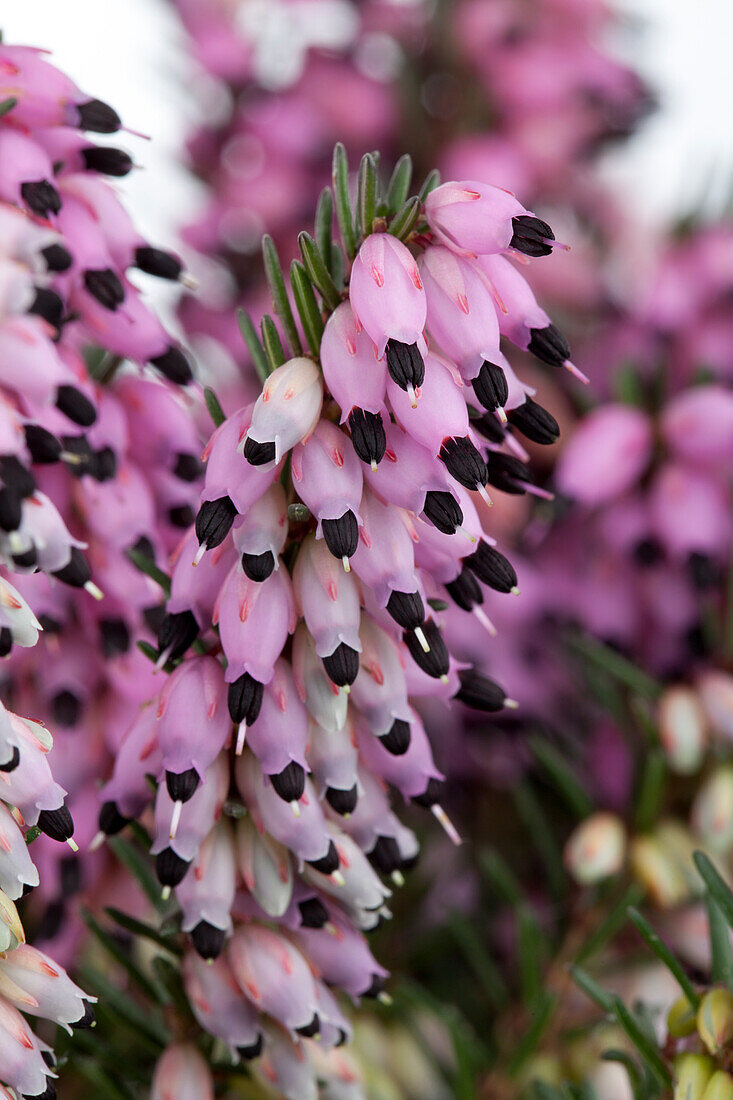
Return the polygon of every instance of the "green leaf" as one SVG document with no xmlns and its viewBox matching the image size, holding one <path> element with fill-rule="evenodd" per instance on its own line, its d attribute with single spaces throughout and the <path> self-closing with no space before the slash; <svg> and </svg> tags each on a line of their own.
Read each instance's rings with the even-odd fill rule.
<svg viewBox="0 0 733 1100">
<path fill-rule="evenodd" d="M 506 1001 L 508 993 L 504 980 L 485 945 L 478 934 L 474 925 L 464 914 L 452 913 L 446 926 L 455 939 L 468 963 L 480 982 L 489 1004 L 494 1008 L 500 1008 Z"/>
<path fill-rule="evenodd" d="M 419 192 L 419 198 L 421 203 L 423 204 L 429 193 L 436 189 L 440 184 L 440 174 L 437 169 L 433 169 L 426 178 Z"/>
<path fill-rule="evenodd" d="M 281 343 L 279 333 L 275 324 L 272 318 L 269 314 L 265 314 L 261 320 L 261 326 L 262 340 L 265 352 L 270 368 L 270 373 L 286 362 L 286 356 Z"/>
<path fill-rule="evenodd" d="M 558 1000 L 557 996 L 546 991 L 535 1002 L 532 1012 L 532 1020 L 529 1027 L 510 1057 L 508 1065 L 508 1072 L 511 1077 L 519 1072 L 536 1050 L 554 1013 Z"/>
<path fill-rule="evenodd" d="M 158 664 L 159 654 L 156 648 L 149 641 L 142 639 L 138 639 L 136 643 L 137 648 L 154 664 Z M 171 672 L 174 666 L 169 660 L 163 667 L 166 672 Z"/>
<path fill-rule="evenodd" d="M 516 787 L 513 793 L 518 812 L 543 863 L 549 884 L 554 897 L 562 896 L 565 880 L 565 874 L 561 852 L 549 822 L 534 792 L 528 783 L 523 782 Z"/>
<path fill-rule="evenodd" d="M 371 233 L 375 215 L 377 182 L 377 177 L 375 161 L 371 154 L 365 154 L 360 163 L 357 186 L 357 207 L 358 223 L 361 234 L 365 237 Z"/>
<path fill-rule="evenodd" d="M 333 243 L 332 236 L 333 214 L 333 197 L 330 187 L 325 187 L 321 192 L 317 205 L 314 226 L 314 234 L 316 246 L 330 273 L 332 273 L 332 253 Z"/>
<path fill-rule="evenodd" d="M 584 969 L 576 965 L 572 965 L 568 970 L 576 983 L 587 996 L 601 1009 L 606 1013 L 612 1012 L 613 1008 L 611 995 L 604 990 Z"/>
<path fill-rule="evenodd" d="M 388 232 L 401 240 L 405 240 L 413 230 L 419 219 L 421 212 L 421 204 L 419 198 L 413 197 L 405 203 L 401 209 L 397 212 L 388 225 Z"/>
<path fill-rule="evenodd" d="M 353 223 L 349 190 L 348 171 L 348 160 L 345 148 L 342 143 L 337 143 L 334 149 L 332 166 L 333 188 L 337 219 L 341 237 L 346 255 L 350 259 L 354 258 L 356 251 L 356 242 Z"/>
<path fill-rule="evenodd" d="M 308 345 L 314 357 L 318 359 L 320 352 L 320 345 L 323 332 L 324 324 L 311 282 L 304 266 L 298 260 L 293 260 L 290 269 L 290 278 L 296 304 Z"/>
<path fill-rule="evenodd" d="M 430 597 L 427 602 L 434 611 L 439 612 L 447 610 L 450 604 L 446 601 L 435 597 Z"/>
<path fill-rule="evenodd" d="M 75 1071 L 86 1079 L 94 1088 L 94 1095 L 104 1097 L 108 1100 L 131 1100 L 132 1095 L 129 1090 L 125 1087 L 124 1091 L 99 1065 L 96 1061 L 85 1059 L 75 1059 L 74 1066 Z"/>
<path fill-rule="evenodd" d="M 148 898 L 159 911 L 164 911 L 168 906 L 162 895 L 162 888 L 154 874 L 149 857 L 124 837 L 116 836 L 108 839 L 107 843 L 115 856 L 135 877 Z"/>
<path fill-rule="evenodd" d="M 545 952 L 544 938 L 536 919 L 528 905 L 520 904 L 517 908 L 516 914 L 518 933 L 518 965 L 522 1000 L 525 1005 L 531 1006 L 538 1000 L 542 987 L 542 959 Z"/>
<path fill-rule="evenodd" d="M 576 956 L 576 963 L 581 963 L 591 957 L 616 935 L 619 930 L 626 924 L 628 907 L 637 905 L 643 897 L 645 891 L 638 883 L 634 883 L 626 889 L 621 897 L 611 908 L 604 919 L 598 924 L 594 925 L 593 929 Z"/>
<path fill-rule="evenodd" d="M 491 887 L 510 905 L 516 905 L 522 901 L 524 895 L 521 885 L 511 869 L 500 854 L 493 849 L 484 849 L 479 855 L 479 868 L 488 881 Z"/>
<path fill-rule="evenodd" d="M 237 319 L 241 333 L 251 357 L 260 381 L 264 382 L 271 372 L 271 368 L 251 317 L 244 308 L 240 307 L 237 310 Z"/>
<path fill-rule="evenodd" d="M 42 831 L 39 826 L 36 825 L 28 829 L 25 835 L 25 841 L 27 846 L 31 845 L 41 834 Z"/>
<path fill-rule="evenodd" d="M 638 1051 L 653 1077 L 664 1088 L 672 1085 L 672 1076 L 656 1045 L 645 1032 L 633 1015 L 618 996 L 612 996 L 612 1010 L 619 1024 Z"/>
<path fill-rule="evenodd" d="M 692 855 L 696 868 L 726 920 L 731 929 L 733 929 L 733 894 L 707 855 L 703 852 L 698 850 Z"/>
<path fill-rule="evenodd" d="M 17 104 L 17 98 L 13 97 L 9 97 L 0 102 L 0 118 L 10 112 Z"/>
<path fill-rule="evenodd" d="M 639 787 L 635 800 L 636 804 L 635 819 L 637 829 L 642 832 L 649 830 L 658 818 L 664 794 L 667 775 L 666 759 L 663 750 L 657 745 L 647 751 Z"/>
<path fill-rule="evenodd" d="M 211 387 L 204 387 L 204 397 L 207 409 L 215 427 L 219 427 L 225 421 L 226 417 L 215 392 Z"/>
<path fill-rule="evenodd" d="M 388 185 L 386 201 L 389 212 L 393 213 L 399 210 L 404 204 L 408 197 L 413 168 L 410 154 L 404 154 L 397 160 Z"/>
<path fill-rule="evenodd" d="M 109 955 L 118 962 L 129 975 L 133 983 L 152 1000 L 161 1005 L 166 1003 L 168 999 L 163 989 L 148 977 L 112 935 L 100 925 L 88 910 L 84 909 L 81 914 L 84 922 Z"/>
<path fill-rule="evenodd" d="M 344 282 L 345 264 L 344 255 L 341 247 L 338 243 L 334 242 L 332 248 L 331 270 L 333 275 L 334 281 L 338 287 L 344 287 Z"/>
<path fill-rule="evenodd" d="M 192 1019 L 190 1003 L 183 986 L 180 968 L 168 958 L 163 956 L 156 956 L 152 961 L 152 966 L 157 979 L 166 991 L 170 999 L 176 1006 L 180 1014 L 185 1018 Z"/>
<path fill-rule="evenodd" d="M 272 296 L 275 310 L 283 326 L 291 357 L 299 356 L 302 352 L 300 337 L 297 329 L 286 290 L 284 278 L 276 247 L 272 238 L 266 234 L 262 241 L 262 250 L 266 277 Z"/>
<path fill-rule="evenodd" d="M 714 983 L 724 984 L 733 992 L 733 958 L 731 949 L 729 923 L 711 892 L 705 894 L 705 901 L 708 919 L 711 949 L 711 976 Z"/>
<path fill-rule="evenodd" d="M 696 1010 L 700 1002 L 700 998 L 678 959 L 673 954 L 669 948 L 637 909 L 633 906 L 628 909 L 629 918 L 652 951 L 669 970 L 679 985 L 687 1000 Z"/>
<path fill-rule="evenodd" d="M 333 280 L 322 255 L 313 238 L 307 232 L 300 232 L 298 241 L 305 268 L 310 278 L 319 291 L 327 307 L 331 310 L 335 310 L 341 303 L 341 296 Z"/>
<path fill-rule="evenodd" d="M 601 668 L 614 678 L 619 680 L 632 691 L 652 701 L 656 701 L 661 693 L 661 684 L 645 673 L 634 664 L 611 648 L 585 635 L 577 634 L 570 638 L 571 647 L 593 664 Z"/>
<path fill-rule="evenodd" d="M 162 934 L 160 930 L 149 925 L 114 907 L 106 907 L 105 911 L 109 917 L 123 928 L 135 935 L 152 941 L 178 957 L 182 954 L 182 950 L 173 937 Z"/>
<path fill-rule="evenodd" d="M 533 1100 L 563 1100 L 563 1095 L 560 1089 L 553 1085 L 541 1080 L 533 1080 L 531 1086 Z"/>
<path fill-rule="evenodd" d="M 541 768 L 552 782 L 573 814 L 580 818 L 588 816 L 594 809 L 593 801 L 587 793 L 576 774 L 563 755 L 546 739 L 539 737 L 531 737 L 529 743 L 530 749 Z"/>
<path fill-rule="evenodd" d="M 102 1010 L 108 1010 L 125 1023 L 151 1048 L 156 1052 L 170 1042 L 168 1030 L 153 1011 L 141 1009 L 128 994 L 122 991 L 117 983 L 110 980 L 95 968 L 85 964 L 79 969 L 83 987 L 99 997 Z"/>
<path fill-rule="evenodd" d="M 126 552 L 129 559 L 138 570 L 148 576 L 157 583 L 166 595 L 170 595 L 170 578 L 156 565 L 154 561 L 145 554 L 131 546 Z"/>
</svg>

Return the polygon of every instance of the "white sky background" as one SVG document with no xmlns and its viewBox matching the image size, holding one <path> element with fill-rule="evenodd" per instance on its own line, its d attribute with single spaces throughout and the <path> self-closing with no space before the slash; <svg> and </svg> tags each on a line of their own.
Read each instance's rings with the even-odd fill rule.
<svg viewBox="0 0 733 1100">
<path fill-rule="evenodd" d="M 177 18 L 164 0 L 5 0 L 0 18 L 6 42 L 49 47 L 58 63 L 87 92 L 111 103 L 130 127 L 152 135 L 152 143 L 125 134 L 122 142 L 145 168 L 130 175 L 121 185 L 138 226 L 157 244 L 174 243 L 176 226 L 186 221 L 197 205 L 200 189 L 175 159 L 196 111 L 189 87 L 190 73 Z M 706 213 L 717 216 L 733 194 L 733 65 L 730 52 L 733 39 L 733 3 L 729 0 L 614 0 L 626 19 L 614 37 L 613 48 L 645 75 L 659 96 L 661 110 L 644 125 L 640 134 L 605 158 L 604 171 L 654 223 L 688 212 L 704 196 Z M 120 143 L 118 134 L 108 140 Z"/>
</svg>

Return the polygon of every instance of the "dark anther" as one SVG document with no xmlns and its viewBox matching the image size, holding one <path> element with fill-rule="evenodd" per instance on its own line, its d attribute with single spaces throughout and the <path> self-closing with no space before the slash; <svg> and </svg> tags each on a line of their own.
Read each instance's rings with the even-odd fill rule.
<svg viewBox="0 0 733 1100">
<path fill-rule="evenodd" d="M 158 277 L 174 281 L 180 277 L 183 269 L 182 263 L 173 253 L 149 246 L 139 246 L 135 252 L 135 264 L 140 270 Z"/>
<path fill-rule="evenodd" d="M 693 551 L 689 556 L 687 564 L 689 573 L 695 588 L 699 591 L 704 592 L 719 585 L 721 581 L 721 571 L 719 563 L 712 557 L 699 551 Z"/>
<path fill-rule="evenodd" d="M 550 365 L 561 367 L 569 358 L 571 353 L 569 345 L 562 333 L 552 323 L 543 329 L 532 329 L 528 350 L 538 358 Z"/>
<path fill-rule="evenodd" d="M 172 525 L 181 528 L 189 528 L 195 519 L 195 514 L 189 504 L 171 507 L 168 512 L 168 517 Z"/>
<path fill-rule="evenodd" d="M 38 559 L 38 553 L 35 546 L 32 546 L 27 549 L 18 553 L 14 553 L 11 555 L 14 566 L 18 569 L 31 569 L 36 566 Z"/>
<path fill-rule="evenodd" d="M 253 466 L 262 466 L 274 461 L 276 456 L 276 448 L 274 442 L 259 442 L 249 437 L 245 441 L 243 454 L 246 460 Z"/>
<path fill-rule="evenodd" d="M 22 517 L 22 499 L 20 495 L 13 487 L 3 486 L 0 490 L 0 529 L 6 532 L 15 531 L 20 525 Z"/>
<path fill-rule="evenodd" d="M 35 424 L 26 424 L 24 428 L 25 442 L 33 462 L 39 464 L 51 464 L 59 460 L 62 449 L 60 441 L 51 433 L 39 425 Z"/>
<path fill-rule="evenodd" d="M 407 750 L 409 746 L 411 738 L 410 723 L 402 719 L 395 719 L 389 731 L 385 734 L 380 736 L 379 739 L 384 748 L 393 755 L 403 755 Z"/>
<path fill-rule="evenodd" d="M 236 509 L 228 495 L 215 500 L 202 503 L 195 520 L 195 529 L 199 544 L 205 544 L 208 550 L 215 548 L 225 539 L 237 515 Z"/>
<path fill-rule="evenodd" d="M 463 514 L 460 506 L 451 492 L 436 490 L 427 490 L 422 514 L 441 532 L 447 534 L 454 534 L 457 528 L 463 524 Z"/>
<path fill-rule="evenodd" d="M 367 857 L 374 868 L 382 874 L 387 875 L 400 868 L 402 861 L 400 852 L 396 839 L 391 836 L 379 836 Z"/>
<path fill-rule="evenodd" d="M 222 953 L 226 937 L 226 932 L 212 925 L 205 920 L 201 920 L 190 933 L 193 945 L 199 956 L 206 960 L 216 958 Z"/>
<path fill-rule="evenodd" d="M 9 455 L 0 458 L 0 476 L 5 485 L 12 488 L 22 498 L 26 498 L 32 495 L 36 489 L 36 484 L 32 472 L 15 456 Z"/>
<path fill-rule="evenodd" d="M 556 442 L 560 433 L 559 425 L 553 416 L 542 406 L 527 396 L 523 404 L 507 413 L 510 424 L 528 439 L 535 443 L 542 445 L 549 445 Z"/>
<path fill-rule="evenodd" d="M 337 558 L 350 557 L 355 553 L 358 545 L 359 532 L 357 518 L 351 510 L 347 510 L 342 516 L 336 519 L 323 519 L 322 524 L 323 537 L 330 552 Z"/>
<path fill-rule="evenodd" d="M 419 388 L 423 383 L 425 375 L 425 366 L 423 358 L 417 344 L 406 344 L 390 338 L 386 346 L 386 357 L 388 370 L 392 379 L 401 389 L 408 390 L 409 385 L 415 389 Z"/>
<path fill-rule="evenodd" d="M 385 978 L 381 975 L 373 973 L 369 987 L 363 991 L 360 996 L 372 999 L 376 998 L 384 991 L 385 983 Z"/>
<path fill-rule="evenodd" d="M 88 146 L 80 151 L 87 170 L 94 171 L 107 175 L 117 177 L 122 177 L 128 174 L 133 166 L 133 161 L 129 154 L 122 150 L 111 146 Z"/>
<path fill-rule="evenodd" d="M 554 234 L 550 226 L 542 220 L 530 215 L 522 215 L 512 218 L 513 234 L 509 246 L 534 258 L 551 254 L 552 246 L 547 242 L 554 240 Z"/>
<path fill-rule="evenodd" d="M 100 809 L 98 819 L 98 825 L 101 832 L 108 836 L 116 835 L 128 824 L 130 819 L 121 814 L 116 804 L 112 801 L 106 801 Z"/>
<path fill-rule="evenodd" d="M 94 1024 L 95 1018 L 94 1006 L 88 999 L 84 998 L 82 1002 L 84 1009 L 83 1015 L 71 1025 L 75 1029 L 84 1029 L 89 1028 Z"/>
<path fill-rule="evenodd" d="M 20 761 L 20 753 L 17 746 L 13 746 L 10 758 L 3 763 L 0 763 L 0 772 L 9 773 L 16 769 Z"/>
<path fill-rule="evenodd" d="M 194 767 L 178 773 L 170 771 L 165 772 L 167 790 L 172 801 L 188 802 L 200 784 L 200 776 Z"/>
<path fill-rule="evenodd" d="M 20 191 L 23 200 L 34 214 L 43 218 L 47 218 L 49 214 L 57 214 L 61 208 L 61 201 L 58 191 L 48 179 L 21 183 Z"/>
<path fill-rule="evenodd" d="M 347 790 L 331 787 L 327 788 L 325 796 L 327 801 L 336 814 L 347 815 L 352 813 L 356 807 L 358 798 L 357 784 L 354 784 L 351 788 Z"/>
<path fill-rule="evenodd" d="M 251 580 L 255 582 L 262 582 L 270 577 L 275 567 L 275 558 L 272 552 L 268 550 L 260 554 L 253 554 L 243 553 L 241 557 L 241 562 L 244 573 Z"/>
<path fill-rule="evenodd" d="M 56 724 L 68 728 L 75 726 L 79 720 L 81 709 L 81 702 L 77 696 L 67 689 L 58 692 L 53 698 L 52 703 L 53 718 Z"/>
<path fill-rule="evenodd" d="M 657 564 L 664 559 L 665 555 L 664 549 L 661 543 L 652 537 L 640 540 L 633 549 L 633 556 L 635 563 L 644 568 L 648 568 Z"/>
<path fill-rule="evenodd" d="M 64 567 L 51 574 L 60 581 L 73 587 L 81 588 L 91 580 L 91 571 L 89 565 L 81 551 L 77 547 L 72 547 L 70 562 Z"/>
<path fill-rule="evenodd" d="M 325 670 L 332 682 L 340 687 L 353 684 L 356 679 L 359 668 L 359 653 L 345 643 L 340 643 L 332 653 L 322 659 Z"/>
<path fill-rule="evenodd" d="M 68 455 L 73 455 L 77 461 L 66 461 L 69 472 L 76 478 L 80 478 L 86 474 L 94 464 L 93 451 L 85 435 L 71 436 L 61 436 L 63 451 Z"/>
<path fill-rule="evenodd" d="M 458 672 L 461 686 L 455 697 L 471 708 L 482 711 L 493 712 L 503 709 L 506 697 L 505 693 L 499 685 L 474 669 L 465 669 Z"/>
<path fill-rule="evenodd" d="M 263 1036 L 261 1032 L 252 1044 L 238 1046 L 237 1050 L 240 1056 L 245 1060 L 252 1060 L 260 1056 L 262 1052 L 264 1043 Z"/>
<path fill-rule="evenodd" d="M 187 482 L 195 482 L 200 475 L 201 471 L 201 465 L 198 459 L 195 455 L 181 452 L 176 457 L 176 461 L 173 471 L 174 475 L 181 480 Z"/>
<path fill-rule="evenodd" d="M 318 1014 L 315 1012 L 310 1022 L 306 1025 L 301 1027 L 295 1028 L 296 1032 L 306 1038 L 311 1038 L 318 1034 L 320 1030 L 320 1022 Z"/>
<path fill-rule="evenodd" d="M 87 472 L 96 480 L 101 483 L 111 480 L 115 477 L 117 470 L 117 457 L 113 449 L 107 446 L 93 452 Z M 193 521 L 193 515 L 190 520 Z"/>
<path fill-rule="evenodd" d="M 37 823 L 42 832 L 54 840 L 63 842 L 73 837 L 74 825 L 72 817 L 68 809 L 63 805 L 55 810 L 42 810 L 39 815 Z"/>
<path fill-rule="evenodd" d="M 414 632 L 410 631 L 403 634 L 403 639 L 411 655 L 418 666 L 428 675 L 434 678 L 440 678 L 448 674 L 449 668 L 449 653 L 444 640 L 434 620 L 430 619 L 426 621 L 423 628 L 425 636 L 430 647 L 429 651 L 426 653 Z"/>
<path fill-rule="evenodd" d="M 41 251 L 45 259 L 48 272 L 61 272 L 66 271 L 72 266 L 73 258 L 66 248 L 59 244 L 51 244 Z"/>
<path fill-rule="evenodd" d="M 190 364 L 181 350 L 171 344 L 164 353 L 150 358 L 149 362 L 157 368 L 167 379 L 175 384 L 182 385 L 188 384 L 193 378 Z"/>
<path fill-rule="evenodd" d="M 471 419 L 471 427 L 475 430 L 491 443 L 500 444 L 504 442 L 505 436 L 505 428 L 494 413 L 487 412 L 480 417 Z"/>
<path fill-rule="evenodd" d="M 275 791 L 282 800 L 290 803 L 298 801 L 303 795 L 305 788 L 305 772 L 302 766 L 296 762 L 291 760 L 281 772 L 270 776 L 270 780 Z"/>
<path fill-rule="evenodd" d="M 96 270 L 84 270 L 83 280 L 87 290 L 102 306 L 114 312 L 124 300 L 125 290 L 119 278 L 111 268 Z"/>
<path fill-rule="evenodd" d="M 517 587 L 517 576 L 514 568 L 506 557 L 493 547 L 481 541 L 476 551 L 465 559 L 465 565 L 474 572 L 480 581 L 497 591 L 503 593 L 509 593 Z"/>
<path fill-rule="evenodd" d="M 525 491 L 525 485 L 534 483 L 529 467 L 514 456 L 496 452 L 491 452 L 487 458 L 488 481 L 494 487 L 509 494 L 522 495 Z"/>
<path fill-rule="evenodd" d="M 113 133 L 121 129 L 121 120 L 114 109 L 99 99 L 92 99 L 84 103 L 76 105 L 79 121 L 79 128 L 88 131 L 102 133 Z"/>
<path fill-rule="evenodd" d="M 148 559 L 152 562 L 155 562 L 155 551 L 152 543 L 147 536 L 141 536 L 135 543 L 133 547 L 134 550 Z"/>
<path fill-rule="evenodd" d="M 67 899 L 76 895 L 81 891 L 83 884 L 83 862 L 71 854 L 62 858 L 59 863 L 60 881 L 60 891 L 63 898 Z"/>
<path fill-rule="evenodd" d="M 234 723 L 238 724 L 244 721 L 249 727 L 253 724 L 259 715 L 265 687 L 248 673 L 243 673 L 239 678 L 229 685 L 228 692 L 228 707 L 231 719 Z"/>
<path fill-rule="evenodd" d="M 35 298 L 27 313 L 42 317 L 59 332 L 62 323 L 64 311 L 64 304 L 62 299 L 56 292 L 49 288 L 36 288 Z"/>
<path fill-rule="evenodd" d="M 305 861 L 317 871 L 325 875 L 331 875 L 339 868 L 340 861 L 336 847 L 333 841 L 329 841 L 329 845 L 326 854 L 318 859 Z"/>
<path fill-rule="evenodd" d="M 358 457 L 367 464 L 378 464 L 384 456 L 386 449 L 386 437 L 382 418 L 380 413 L 369 412 L 359 408 L 354 408 L 349 415 L 348 423 L 354 449 Z"/>
<path fill-rule="evenodd" d="M 439 457 L 443 462 L 451 475 L 461 484 L 470 490 L 474 491 L 480 486 L 484 486 L 488 479 L 486 464 L 480 453 L 467 436 L 460 438 L 449 438 L 444 441 L 439 453 Z"/>
<path fill-rule="evenodd" d="M 129 630 L 123 619 L 118 618 L 101 619 L 100 626 L 100 632 L 102 636 L 102 644 L 104 656 L 109 659 L 127 653 L 130 647 L 131 639 Z"/>
<path fill-rule="evenodd" d="M 418 805 L 428 809 L 440 802 L 443 795 L 445 784 L 442 780 L 432 777 L 429 781 L 424 791 L 418 795 L 412 796 L 411 801 Z"/>
<path fill-rule="evenodd" d="M 52 1080 L 46 1079 L 46 1086 L 43 1092 L 38 1094 L 33 1094 L 23 1093 L 24 1100 L 57 1100 L 57 1090 Z"/>
<path fill-rule="evenodd" d="M 327 922 L 329 918 L 328 911 L 322 901 L 318 897 L 314 896 L 298 902 L 298 907 L 300 914 L 302 927 L 318 929 L 323 927 Z"/>
<path fill-rule="evenodd" d="M 386 606 L 386 610 L 395 622 L 405 630 L 411 631 L 423 624 L 425 617 L 425 610 L 422 598 L 419 592 L 408 593 L 393 591 Z"/>
<path fill-rule="evenodd" d="M 465 564 L 458 576 L 452 581 L 445 584 L 446 589 L 456 604 L 465 611 L 471 611 L 475 606 L 483 603 L 484 595 L 476 578 Z"/>
<path fill-rule="evenodd" d="M 184 860 L 175 853 L 172 848 L 168 847 L 157 854 L 155 864 L 157 877 L 161 884 L 165 886 L 175 887 L 182 881 L 186 874 L 191 862 Z"/>
<path fill-rule="evenodd" d="M 471 382 L 477 399 L 486 410 L 493 411 L 504 406 L 508 399 L 508 385 L 505 373 L 501 366 L 484 361 L 478 374 Z"/>
<path fill-rule="evenodd" d="M 73 385 L 63 384 L 58 387 L 56 397 L 56 407 L 73 422 L 83 427 L 90 427 L 97 420 L 97 413 L 91 401 Z"/>
<path fill-rule="evenodd" d="M 192 612 L 187 610 L 179 613 L 167 613 L 164 618 L 157 633 L 159 653 L 167 651 L 168 659 L 174 660 L 182 656 L 197 637 L 199 632 L 198 624 Z"/>
</svg>

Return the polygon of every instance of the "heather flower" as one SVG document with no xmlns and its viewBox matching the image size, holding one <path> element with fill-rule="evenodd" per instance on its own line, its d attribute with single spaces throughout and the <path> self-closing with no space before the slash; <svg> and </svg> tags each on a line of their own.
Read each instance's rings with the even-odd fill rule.
<svg viewBox="0 0 733 1100">
<path fill-rule="evenodd" d="M 214 1086 L 210 1071 L 204 1059 L 193 1045 L 181 1043 L 167 1047 L 157 1062 L 152 1082 L 151 1100 L 166 1100 L 170 1097 L 178 1097 L 182 1100 L 214 1100 Z"/>
</svg>

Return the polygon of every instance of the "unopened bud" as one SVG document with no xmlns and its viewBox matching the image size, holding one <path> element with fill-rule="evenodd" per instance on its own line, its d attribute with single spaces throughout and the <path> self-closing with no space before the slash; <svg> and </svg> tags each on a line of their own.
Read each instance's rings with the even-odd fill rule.
<svg viewBox="0 0 733 1100">
<path fill-rule="evenodd" d="M 702 999 L 697 1016 L 697 1026 L 700 1037 L 711 1054 L 715 1054 L 733 1039 L 733 994 L 725 989 L 717 988 L 709 991 Z"/>
<path fill-rule="evenodd" d="M 706 1088 L 715 1068 L 713 1061 L 706 1055 L 691 1053 L 683 1053 L 676 1057 L 674 1063 L 674 1100 L 703 1100 Z"/>
<path fill-rule="evenodd" d="M 723 1070 L 718 1070 L 710 1079 L 703 1095 L 703 1100 L 733 1100 L 733 1078 L 730 1074 Z"/>
<path fill-rule="evenodd" d="M 323 396 L 323 384 L 321 372 L 313 360 L 303 357 L 298 357 L 290 360 L 275 370 L 267 379 L 253 410 L 251 423 L 246 437 L 258 444 L 274 444 L 274 461 L 279 462 L 286 452 L 310 435 L 318 422 Z"/>
<path fill-rule="evenodd" d="M 685 1037 L 693 1033 L 697 1028 L 696 1011 L 684 994 L 671 1006 L 667 1018 L 667 1028 L 670 1035 L 675 1038 Z"/>
<path fill-rule="evenodd" d="M 693 804 L 691 818 L 693 828 L 710 848 L 717 853 L 727 853 L 733 846 L 733 767 L 728 766 L 719 768 L 708 777 L 699 791 Z"/>
<path fill-rule="evenodd" d="M 626 832 L 623 824 L 617 816 L 607 812 L 600 812 L 592 815 L 583 821 L 574 831 L 566 844 L 564 857 L 566 866 L 573 877 L 584 886 L 596 883 L 618 872 L 623 864 L 626 850 Z"/>
<path fill-rule="evenodd" d="M 733 740 L 733 676 L 727 673 L 716 671 L 709 671 L 700 676 L 697 682 L 700 700 L 713 732 L 718 734 L 728 741 Z"/>
<path fill-rule="evenodd" d="M 660 737 L 670 768 L 680 774 L 690 774 L 697 770 L 702 761 L 707 741 L 707 721 L 697 692 L 690 688 L 682 686 L 674 686 L 666 690 L 660 699 L 658 712 Z"/>
<path fill-rule="evenodd" d="M 25 934 L 16 906 L 4 891 L 0 890 L 0 952 L 11 950 L 19 944 L 25 942 Z"/>
<path fill-rule="evenodd" d="M 694 875 L 692 856 L 695 846 L 692 838 L 683 827 L 674 822 L 665 821 L 651 834 L 635 838 L 630 847 L 630 858 L 632 870 L 638 881 L 647 889 L 654 904 L 664 908 L 670 908 L 686 900 L 697 886 Z"/>
<path fill-rule="evenodd" d="M 163 1053 L 157 1062 L 154 1073 L 151 1092 L 151 1100 L 166 1100 L 170 1097 L 174 1097 L 178 1100 L 214 1100 L 214 1086 L 210 1071 L 202 1056 L 193 1045 L 181 1043 L 169 1046 Z"/>
</svg>

